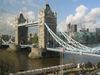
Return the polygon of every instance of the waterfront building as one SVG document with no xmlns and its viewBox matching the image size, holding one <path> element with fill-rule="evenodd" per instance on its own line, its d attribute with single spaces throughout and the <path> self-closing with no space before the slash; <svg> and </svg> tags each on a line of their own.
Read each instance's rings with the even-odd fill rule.
<svg viewBox="0 0 100 75">
<path fill-rule="evenodd" d="M 97 34 L 94 32 L 89 32 L 89 28 L 82 27 L 80 30 L 78 25 L 75 25 L 77 24 L 71 25 L 70 22 L 67 26 L 67 34 L 71 37 L 77 41 L 81 43 L 96 43 L 97 42 L 96 39 L 97 39 L 96 36 L 97 35 L 98 37 L 100 32 L 97 32 Z"/>
<path fill-rule="evenodd" d="M 71 28 L 72 32 L 77 32 L 77 25 L 75 24 L 76 25 L 72 25 Z"/>
</svg>

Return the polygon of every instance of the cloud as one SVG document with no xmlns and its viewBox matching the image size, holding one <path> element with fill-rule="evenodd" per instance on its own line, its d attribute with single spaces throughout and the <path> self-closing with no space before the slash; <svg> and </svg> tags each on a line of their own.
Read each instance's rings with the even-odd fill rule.
<svg viewBox="0 0 100 75">
<path fill-rule="evenodd" d="M 21 0 L 22 5 L 23 4 L 31 3 L 33 1 L 31 0 Z M 19 0 L 19 1 L 20 1 L 20 0 Z"/>
<path fill-rule="evenodd" d="M 89 27 L 91 31 L 95 31 L 95 28 L 99 27 L 100 29 L 100 8 L 93 8 L 86 16 L 85 14 L 84 20 L 87 25 L 86 26 L 88 29 Z"/>
<path fill-rule="evenodd" d="M 67 27 L 65 22 L 61 22 L 60 25 L 57 26 L 58 31 L 63 31 L 61 32 L 66 31 Z"/>
<path fill-rule="evenodd" d="M 12 4 L 17 3 L 15 2 L 20 2 L 21 4 L 25 4 L 30 3 L 33 1 L 31 0 L 9 0 L 9 3 Z"/>
<path fill-rule="evenodd" d="M 9 0 L 10 5 L 11 4 L 13 4 L 17 1 L 15 0 Z"/>
<path fill-rule="evenodd" d="M 38 14 L 36 13 L 34 13 L 34 11 L 30 10 L 26 7 L 24 7 L 18 12 L 23 13 L 24 17 L 27 19 L 28 19 L 29 22 L 31 22 L 35 20 L 37 18 L 34 16 Z M 37 11 L 35 11 L 35 12 L 36 12 Z"/>
<path fill-rule="evenodd" d="M 70 14 L 66 19 L 66 23 L 70 23 L 75 24 L 80 23 L 82 19 L 85 15 L 87 11 L 88 8 L 83 5 L 80 5 L 80 6 L 76 8 L 76 12 L 73 16 L 73 14 Z"/>
<path fill-rule="evenodd" d="M 100 25 L 100 7 L 96 8 L 92 8 L 90 11 L 86 6 L 83 5 L 81 5 L 77 7 L 75 11 L 76 11 L 75 14 L 70 14 L 70 15 L 66 17 L 66 21 L 64 21 L 65 25 L 69 24 L 69 23 L 73 24 L 77 24 L 80 30 L 80 27 L 84 26 L 85 27 L 90 29 L 90 31 L 95 31 L 96 26 L 97 27 L 100 27 L 100 26 L 97 25 Z M 67 32 L 67 27 L 66 29 L 64 28 L 61 30 L 66 30 Z"/>
<path fill-rule="evenodd" d="M 95 8 L 91 10 L 88 14 L 88 15 L 85 16 L 85 20 L 88 21 L 95 21 L 99 19 L 100 21 L 100 8 Z"/>
<path fill-rule="evenodd" d="M 33 22 L 35 19 L 35 15 L 33 11 L 26 11 L 28 12 L 24 12 L 25 17 L 28 19 L 28 22 Z"/>
<path fill-rule="evenodd" d="M 0 33 L 7 34 L 15 34 L 15 27 L 17 23 L 17 17 L 18 17 L 20 13 L 14 14 L 4 11 L 5 12 L 0 12 Z M 22 12 L 26 19 L 28 19 L 29 22 L 31 22 L 35 20 L 35 16 L 33 11 L 29 10 L 31 11 L 26 10 L 28 11 Z"/>
<path fill-rule="evenodd" d="M 14 24 L 15 20 L 14 22 L 15 18 L 14 20 L 15 16 L 16 15 L 7 14 L 9 13 L 5 13 L 1 15 L 0 16 L 1 16 L 0 19 L 0 33 L 7 34 L 15 34 L 13 33 L 15 29 L 14 28 L 15 22 Z"/>
</svg>

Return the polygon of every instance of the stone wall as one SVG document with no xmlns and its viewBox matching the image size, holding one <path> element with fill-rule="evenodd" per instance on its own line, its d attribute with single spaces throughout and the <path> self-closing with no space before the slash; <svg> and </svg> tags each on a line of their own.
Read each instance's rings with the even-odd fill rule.
<svg viewBox="0 0 100 75">
<path fill-rule="evenodd" d="M 39 15 L 39 33 L 38 31 L 39 35 L 38 33 L 39 37 L 39 48 L 45 48 L 49 46 L 48 44 L 50 44 L 53 48 L 55 45 L 55 41 L 49 33 L 46 28 L 44 24 L 44 23 L 48 23 L 47 24 L 55 34 L 56 32 L 57 20 L 56 22 L 57 18 L 56 20 L 56 14 L 50 10 L 52 9 L 50 7 L 47 3 L 45 9 L 42 10 Z"/>
</svg>

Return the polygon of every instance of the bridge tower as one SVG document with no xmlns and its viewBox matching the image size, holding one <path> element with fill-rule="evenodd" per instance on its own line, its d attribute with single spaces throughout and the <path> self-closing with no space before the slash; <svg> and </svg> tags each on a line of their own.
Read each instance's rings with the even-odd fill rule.
<svg viewBox="0 0 100 75">
<path fill-rule="evenodd" d="M 16 45 L 23 44 L 27 44 L 28 36 L 28 27 L 23 26 L 19 26 L 17 25 L 22 24 L 26 22 L 26 20 L 23 15 L 21 12 L 17 20 L 16 35 L 15 40 Z"/>
<path fill-rule="evenodd" d="M 38 31 L 39 35 L 39 48 L 47 49 L 45 48 L 48 47 L 54 47 L 56 45 L 55 41 L 47 30 L 44 24 L 45 23 L 49 26 L 54 33 L 56 33 L 57 21 L 57 17 L 56 12 L 53 12 L 50 7 L 49 4 L 46 4 L 45 8 L 44 9 L 40 11 L 39 16 L 39 33 Z"/>
<path fill-rule="evenodd" d="M 53 57 L 58 56 L 58 53 L 54 52 L 47 51 L 46 47 L 47 48 L 48 47 L 52 47 L 56 46 L 56 42 L 55 41 L 48 31 L 47 32 L 47 28 L 46 28 L 44 23 L 46 23 L 51 29 L 54 33 L 56 33 L 57 19 L 56 20 L 57 16 L 56 18 L 56 13 L 52 11 L 49 5 L 50 4 L 46 4 L 45 8 L 40 11 L 39 16 L 39 20 L 38 24 L 39 26 L 38 31 L 39 29 L 38 34 L 38 38 L 39 42 L 38 46 L 40 47 L 36 48 L 32 48 L 31 50 L 31 53 L 29 55 L 30 58 L 34 58 L 49 57 Z"/>
</svg>

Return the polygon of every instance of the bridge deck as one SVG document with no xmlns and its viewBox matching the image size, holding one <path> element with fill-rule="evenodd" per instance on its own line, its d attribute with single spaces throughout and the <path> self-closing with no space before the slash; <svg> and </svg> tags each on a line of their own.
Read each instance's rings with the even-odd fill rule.
<svg viewBox="0 0 100 75">
<path fill-rule="evenodd" d="M 100 57 L 100 54 L 98 54 L 87 52 L 75 51 L 64 50 L 62 51 L 61 49 L 55 48 L 47 48 L 48 51 L 53 51 L 58 52 L 69 53 L 73 54 L 84 55 L 91 56 Z"/>
</svg>

